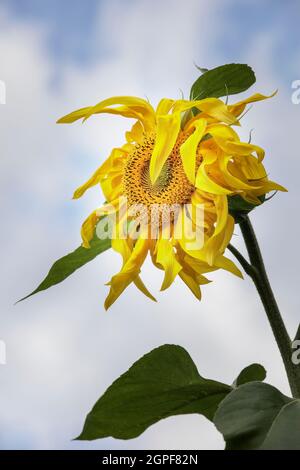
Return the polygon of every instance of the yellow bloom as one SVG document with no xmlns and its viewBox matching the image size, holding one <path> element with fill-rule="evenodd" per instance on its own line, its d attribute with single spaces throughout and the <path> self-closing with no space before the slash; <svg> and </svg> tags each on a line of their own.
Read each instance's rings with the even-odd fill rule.
<svg viewBox="0 0 300 470">
<path fill-rule="evenodd" d="M 148 297 L 155 300 L 141 280 L 140 271 L 145 258 L 150 254 L 154 265 L 165 271 L 161 290 L 168 288 L 179 275 L 197 298 L 201 298 L 200 286 L 209 282 L 204 274 L 221 268 L 242 277 L 241 273 L 232 261 L 223 255 L 233 234 L 234 220 L 228 212 L 228 196 L 239 195 L 251 204 L 261 204 L 259 197 L 273 190 L 285 190 L 281 186 L 269 180 L 263 165 L 264 151 L 259 146 L 242 142 L 232 126 L 239 126 L 239 118 L 248 103 L 266 99 L 263 95 L 256 94 L 233 105 L 227 105 L 221 99 L 212 98 L 196 101 L 162 99 L 155 110 L 147 101 L 136 97 L 124 96 L 110 98 L 92 106 L 80 109 L 60 119 L 58 123 L 71 123 L 79 119 L 85 120 L 94 114 L 109 113 L 134 119 L 135 123 L 126 134 L 126 141 L 121 148 L 114 148 L 108 158 L 89 180 L 75 191 L 74 198 L 80 198 L 88 188 L 100 184 L 107 202 L 89 216 L 83 224 L 81 232 L 84 246 L 88 248 L 98 221 L 103 215 L 115 215 L 112 236 L 112 248 L 122 255 L 123 263 L 122 269 L 109 281 L 110 291 L 104 305 L 107 309 L 132 281 Z M 199 111 L 195 116 L 190 113 L 193 107 Z M 200 220 L 198 214 L 199 206 L 201 210 Z M 198 239 L 199 229 L 202 236 Z"/>
</svg>

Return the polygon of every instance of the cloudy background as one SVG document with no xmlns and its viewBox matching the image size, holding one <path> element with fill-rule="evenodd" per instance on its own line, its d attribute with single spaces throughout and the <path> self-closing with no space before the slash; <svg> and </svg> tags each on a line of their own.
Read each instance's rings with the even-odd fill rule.
<svg viewBox="0 0 300 470">
<path fill-rule="evenodd" d="M 253 362 L 261 362 L 267 368 L 269 381 L 288 394 L 283 368 L 264 313 L 252 284 L 222 272 L 211 275 L 214 282 L 203 288 L 203 302 L 197 302 L 179 280 L 167 291 L 158 295 L 159 302 L 155 305 L 131 286 L 108 313 L 102 306 L 108 289 L 103 285 L 120 267 L 120 258 L 111 252 L 105 253 L 61 284 L 16 306 L 13 302 L 32 290 L 46 273 L 53 261 L 78 246 L 81 221 L 103 200 L 97 189 L 90 190 L 82 200 L 71 201 L 72 190 L 84 181 L 107 155 L 111 147 L 122 144 L 122 134 L 128 125 L 122 118 L 103 116 L 92 119 L 85 125 L 56 126 L 56 118 L 71 110 L 91 104 L 111 95 L 141 95 L 156 104 L 161 97 L 179 98 L 182 90 L 186 96 L 197 75 L 193 62 L 209 68 L 233 61 L 247 62 L 253 67 L 258 79 L 254 90 L 269 94 L 278 87 L 280 93 L 271 101 L 258 103 L 244 119 L 242 132 L 245 139 L 254 127 L 253 140 L 267 150 L 266 166 L 271 177 L 289 188 L 289 193 L 277 195 L 271 202 L 255 212 L 252 218 L 259 237 L 275 291 L 290 333 L 294 336 L 299 320 L 299 204 L 299 123 L 300 107 L 291 103 L 291 82 L 299 78 L 300 38 L 298 30 L 300 7 L 298 0 L 278 1 L 180 0 L 51 0 L 0 0 L 0 79 L 6 82 L 7 105 L 0 105 L 1 197 L 1 310 L 0 337 L 7 346 L 7 366 L 0 365 L 0 449 L 154 449 L 223 448 L 223 442 L 211 423 L 195 415 L 167 419 L 153 426 L 137 439 L 126 441 L 107 439 L 87 443 L 71 441 L 81 430 L 86 413 L 110 383 L 141 355 L 164 343 L 179 344 L 188 350 L 203 376 L 230 383 L 243 367 Z M 154 293 L 159 290 L 161 275 L 148 263 L 143 270 L 143 277 Z M 233 243 L 243 247 L 237 228 Z"/>
</svg>

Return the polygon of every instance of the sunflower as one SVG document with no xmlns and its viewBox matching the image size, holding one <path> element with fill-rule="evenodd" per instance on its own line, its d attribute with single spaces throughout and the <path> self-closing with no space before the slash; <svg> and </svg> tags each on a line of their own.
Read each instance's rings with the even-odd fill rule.
<svg viewBox="0 0 300 470">
<path fill-rule="evenodd" d="M 205 274 L 221 268 L 241 277 L 241 272 L 231 260 L 223 255 L 233 233 L 235 221 L 228 211 L 228 196 L 238 195 L 248 202 L 257 205 L 261 203 L 261 197 L 272 190 L 285 190 L 281 186 L 269 180 L 263 165 L 264 150 L 259 146 L 241 141 L 233 126 L 240 126 L 239 120 L 247 104 L 269 98 L 259 93 L 229 106 L 218 98 L 209 98 L 197 101 L 162 99 L 155 110 L 148 101 L 137 97 L 123 96 L 109 98 L 95 105 L 79 109 L 59 119 L 58 123 L 71 123 L 81 119 L 86 120 L 94 114 L 108 113 L 134 119 L 134 123 L 125 136 L 127 140 L 122 147 L 114 148 L 109 156 L 88 181 L 76 190 L 73 197 L 77 199 L 83 195 L 87 189 L 100 184 L 107 203 L 94 211 L 83 223 L 81 233 L 84 247 L 88 249 L 99 221 L 103 216 L 114 217 L 111 235 L 112 248 L 122 256 L 123 265 L 119 273 L 113 276 L 109 282 L 110 290 L 105 302 L 105 309 L 111 306 L 129 284 L 133 283 L 150 299 L 155 300 L 140 278 L 141 268 L 146 258 L 150 254 L 153 264 L 165 272 L 161 290 L 168 289 L 178 275 L 197 298 L 201 298 L 200 286 L 209 282 Z"/>
</svg>

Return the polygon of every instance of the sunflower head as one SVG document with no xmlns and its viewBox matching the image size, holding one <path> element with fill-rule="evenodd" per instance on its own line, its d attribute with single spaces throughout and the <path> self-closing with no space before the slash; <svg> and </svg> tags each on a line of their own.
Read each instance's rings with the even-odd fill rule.
<svg viewBox="0 0 300 470">
<path fill-rule="evenodd" d="M 108 308 L 132 281 L 147 297 L 155 300 L 142 281 L 140 275 L 142 264 L 149 253 L 155 267 L 164 270 L 162 290 L 167 289 L 178 275 L 197 298 L 201 298 L 200 286 L 209 282 L 205 275 L 220 268 L 242 277 L 239 270 L 231 260 L 223 255 L 233 234 L 234 220 L 228 209 L 228 197 L 238 197 L 247 204 L 259 205 L 265 194 L 274 190 L 285 190 L 282 186 L 269 180 L 263 165 L 264 153 L 262 148 L 251 143 L 242 142 L 234 128 L 240 125 L 239 118 L 249 103 L 269 98 L 263 95 L 255 94 L 245 100 L 229 105 L 216 98 L 189 101 L 183 100 L 162 99 L 155 110 L 146 100 L 128 96 L 120 96 L 107 99 L 95 105 L 77 110 L 60 119 L 59 123 L 70 123 L 80 119 L 86 120 L 94 114 L 110 113 L 134 119 L 134 124 L 127 133 L 123 147 L 114 148 L 109 156 L 88 181 L 75 191 L 74 198 L 81 197 L 88 188 L 99 184 L 107 202 L 101 207 L 93 211 L 83 224 L 81 232 L 84 246 L 88 248 L 100 218 L 107 216 L 113 221 L 112 236 L 112 248 L 121 254 L 123 262 L 120 272 L 112 277 L 109 283 L 110 290 L 104 306 Z"/>
<path fill-rule="evenodd" d="M 123 192 L 127 199 L 129 205 L 136 204 L 142 204 L 151 209 L 154 204 L 166 204 L 170 205 L 175 204 L 188 204 L 196 187 L 189 181 L 183 167 L 180 151 L 180 147 L 188 137 L 188 133 L 180 132 L 177 140 L 170 154 L 164 164 L 159 175 L 155 181 L 151 181 L 150 170 L 151 158 L 155 143 L 155 134 L 149 136 L 145 135 L 141 143 L 136 145 L 129 157 L 124 165 L 123 180 Z M 201 157 L 199 151 L 197 161 L 199 167 Z"/>
</svg>

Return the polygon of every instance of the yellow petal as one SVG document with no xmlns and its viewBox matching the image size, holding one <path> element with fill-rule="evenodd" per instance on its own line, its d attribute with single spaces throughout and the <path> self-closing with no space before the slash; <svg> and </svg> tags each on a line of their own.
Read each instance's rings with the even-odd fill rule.
<svg viewBox="0 0 300 470">
<path fill-rule="evenodd" d="M 228 107 L 222 100 L 215 98 L 206 98 L 208 99 L 201 100 L 197 102 L 196 107 L 203 112 L 216 119 L 229 125 L 235 124 L 239 126 L 239 123 L 234 115 L 229 111 Z"/>
<path fill-rule="evenodd" d="M 165 98 L 161 100 L 160 101 L 157 107 L 156 112 L 157 116 L 162 115 L 168 114 L 175 102 L 174 100 Z"/>
<path fill-rule="evenodd" d="M 237 118 L 229 111 L 228 107 L 222 100 L 215 98 L 205 98 L 207 99 L 191 101 L 185 100 L 177 100 L 173 108 L 173 113 L 186 111 L 194 107 L 198 109 L 201 112 L 220 121 L 230 125 L 234 124 L 239 125 Z"/>
<path fill-rule="evenodd" d="M 257 155 L 259 163 L 263 160 L 265 154 L 264 150 L 260 147 L 256 145 L 250 144 L 249 143 L 239 142 L 227 141 L 221 138 L 215 136 L 215 139 L 218 144 L 222 149 L 225 152 L 230 155 L 251 155 L 254 151 Z"/>
<path fill-rule="evenodd" d="M 173 113 L 181 113 L 186 111 L 194 107 L 194 103 L 196 103 L 196 101 L 185 100 L 181 99 L 183 100 L 177 100 L 173 102 Z"/>
<path fill-rule="evenodd" d="M 109 284 L 110 286 L 110 291 L 105 301 L 105 308 L 108 309 L 117 299 L 125 289 L 130 283 L 135 281 L 140 272 L 141 265 L 142 265 L 146 257 L 148 252 L 149 246 L 148 240 L 142 237 L 136 241 L 136 242 L 130 256 L 124 265 L 119 273 L 113 276 Z"/>
<path fill-rule="evenodd" d="M 197 173 L 195 185 L 197 189 L 218 195 L 228 195 L 233 193 L 233 191 L 225 188 L 214 181 L 212 180 L 207 172 L 205 164 L 201 164 L 199 168 Z"/>
<path fill-rule="evenodd" d="M 247 98 L 232 105 L 228 105 L 228 108 L 230 112 L 236 116 L 239 116 L 245 109 L 246 105 L 255 102 L 271 98 L 277 94 L 277 89 L 275 92 L 268 96 L 257 93 Z"/>
<path fill-rule="evenodd" d="M 281 191 L 285 192 L 289 191 L 286 188 L 279 184 L 270 180 L 263 182 L 263 188 L 266 193 L 272 191 Z"/>
<path fill-rule="evenodd" d="M 84 119 L 88 119 L 93 113 L 98 113 L 108 107 L 114 105 L 123 105 L 128 106 L 129 109 L 141 113 L 143 116 L 145 121 L 150 120 L 154 124 L 155 114 L 153 107 L 145 100 L 137 97 L 127 96 L 117 96 L 113 97 L 107 99 L 100 102 L 94 106 L 92 108 L 87 114 Z"/>
<path fill-rule="evenodd" d="M 202 191 L 205 191 L 214 194 L 219 195 L 223 195 L 232 194 L 232 190 L 224 187 L 219 184 L 211 177 L 210 173 L 212 172 L 211 165 L 217 161 L 218 157 L 217 153 L 209 149 L 202 149 L 201 152 L 203 159 L 198 169 L 195 182 L 195 186 Z"/>
<path fill-rule="evenodd" d="M 229 140 L 240 142 L 240 139 L 237 133 L 230 126 L 218 123 L 216 124 L 211 124 L 207 127 L 207 131 L 210 135 L 214 137 L 218 137 L 226 141 Z"/>
<path fill-rule="evenodd" d="M 157 117 L 157 123 L 156 136 L 155 143 L 150 162 L 150 178 L 153 185 L 160 174 L 162 169 L 176 142 L 180 128 L 180 113 L 175 114 L 167 115 Z"/>
<path fill-rule="evenodd" d="M 239 178 L 234 176 L 230 171 L 231 165 L 231 156 L 225 155 L 223 157 L 219 159 L 219 166 L 222 173 L 222 175 L 227 184 L 232 188 L 238 191 L 240 191 L 244 189 L 247 190 L 251 190 L 256 187 L 260 187 L 259 183 L 255 186 L 250 184 L 249 185 L 245 178 L 244 181 L 239 177 Z"/>
<path fill-rule="evenodd" d="M 126 263 L 130 257 L 132 252 L 132 249 L 130 249 L 130 243 L 128 239 L 122 238 L 113 238 L 112 241 L 112 248 L 119 253 L 120 253 L 123 259 L 123 268 Z M 156 301 L 156 300 L 146 287 L 139 275 L 138 275 L 133 282 L 134 282 L 137 288 L 149 298 L 154 301 Z"/>
<path fill-rule="evenodd" d="M 86 119 L 89 113 L 96 114 L 106 114 L 119 115 L 124 117 L 137 119 L 142 120 L 142 114 L 134 109 L 127 106 L 117 106 L 113 108 L 106 107 L 96 112 L 92 112 L 94 106 L 89 106 L 75 111 L 68 114 L 57 120 L 57 124 L 66 123 L 72 123 L 80 119 Z"/>
<path fill-rule="evenodd" d="M 219 268 L 226 270 L 230 272 L 238 277 L 243 278 L 243 274 L 242 273 L 233 261 L 226 257 L 222 255 L 219 255 L 215 260 L 214 265 L 218 267 Z"/>
<path fill-rule="evenodd" d="M 82 225 L 81 232 L 82 242 L 83 240 L 82 246 L 86 248 L 90 248 L 90 241 L 93 239 L 96 225 L 100 217 L 97 213 L 96 209 L 89 215 Z"/>
<path fill-rule="evenodd" d="M 70 113 L 57 120 L 57 123 L 72 123 L 80 119 L 83 119 L 88 113 L 91 109 L 91 106 L 87 106 L 89 107 L 84 107 Z"/>
<path fill-rule="evenodd" d="M 206 126 L 206 120 L 200 119 L 194 123 L 195 130 L 186 140 L 180 147 L 180 152 L 182 159 L 183 167 L 186 174 L 191 183 L 194 184 L 195 180 L 197 151 L 199 143 L 203 136 L 205 132 Z"/>
<path fill-rule="evenodd" d="M 130 132 L 126 132 L 126 138 L 127 142 L 131 143 L 132 142 L 141 143 L 143 139 L 144 133 L 143 127 L 139 120 L 133 125 Z"/>
<path fill-rule="evenodd" d="M 167 289 L 173 282 L 177 275 L 181 271 L 182 267 L 176 259 L 173 247 L 170 241 L 162 238 L 157 241 L 156 252 L 157 250 L 156 258 L 156 262 L 160 264 L 163 268 L 165 272 L 165 275 L 163 283 L 161 287 L 161 291 Z"/>
<path fill-rule="evenodd" d="M 234 232 L 235 222 L 234 218 L 230 215 L 228 215 L 227 223 L 226 224 L 223 234 L 223 239 L 220 244 L 219 248 L 219 252 L 222 253 L 224 252 L 230 242 Z"/>
<path fill-rule="evenodd" d="M 119 199 L 112 202 L 114 203 L 109 203 L 93 211 L 86 219 L 83 223 L 81 229 L 82 246 L 85 248 L 90 248 L 90 242 L 93 238 L 95 234 L 96 226 L 100 218 L 103 216 L 115 213 L 117 209 L 116 209 L 119 204 Z"/>
<path fill-rule="evenodd" d="M 201 300 L 201 294 L 200 285 L 207 284 L 211 282 L 204 276 L 201 274 L 204 272 L 212 271 L 213 269 L 204 264 L 193 258 L 185 254 L 180 248 L 180 246 L 177 246 L 177 256 L 181 265 L 182 265 L 182 269 L 179 273 L 179 275 L 184 282 L 191 291 L 196 297 L 197 299 Z"/>
<path fill-rule="evenodd" d="M 82 118 L 85 120 L 94 114 L 104 113 L 117 114 L 130 118 L 134 117 L 138 119 L 143 123 L 144 127 L 148 130 L 153 128 L 155 124 L 155 113 L 153 108 L 147 101 L 140 98 L 129 96 L 116 96 L 102 101 L 95 105 L 77 110 L 61 118 L 56 122 L 61 123 L 70 123 Z M 114 105 L 123 105 L 118 108 L 109 108 Z"/>
<path fill-rule="evenodd" d="M 201 291 L 199 285 L 199 284 L 195 279 L 194 277 L 182 270 L 179 274 L 179 275 L 184 282 L 191 291 L 195 296 L 198 300 L 201 300 Z"/>
<path fill-rule="evenodd" d="M 215 265 L 215 260 L 218 255 L 224 251 L 224 240 L 229 241 L 233 233 L 234 225 L 234 221 L 232 217 L 228 213 L 228 202 L 226 196 L 217 196 L 215 199 L 215 204 L 217 216 L 217 220 L 215 228 L 214 233 L 209 239 L 205 245 L 204 248 L 207 263 L 210 265 Z"/>
<path fill-rule="evenodd" d="M 104 215 L 107 215 L 115 213 L 118 210 L 122 211 L 122 204 L 127 203 L 124 201 L 122 201 L 122 198 L 116 198 L 116 199 L 105 204 L 101 207 L 95 210 L 97 216 L 100 217 Z"/>
<path fill-rule="evenodd" d="M 122 182 L 123 176 L 121 171 L 119 171 L 119 172 L 115 174 L 113 173 L 106 178 L 101 180 L 100 185 L 101 183 L 101 188 L 106 200 L 111 201 L 119 197 L 123 194 Z"/>
<path fill-rule="evenodd" d="M 150 299 L 154 301 L 154 302 L 158 301 L 156 299 L 147 288 L 142 280 L 140 276 L 137 276 L 135 280 L 134 279 L 134 283 L 139 290 L 146 296 Z"/>
<path fill-rule="evenodd" d="M 125 150 L 121 148 L 116 148 L 112 150 L 110 155 L 107 159 L 94 173 L 88 181 L 78 188 L 76 190 L 73 195 L 73 199 L 77 199 L 81 197 L 86 191 L 88 189 L 100 183 L 102 178 L 111 170 L 112 166 L 115 161 L 115 159 L 126 154 Z"/>
</svg>

